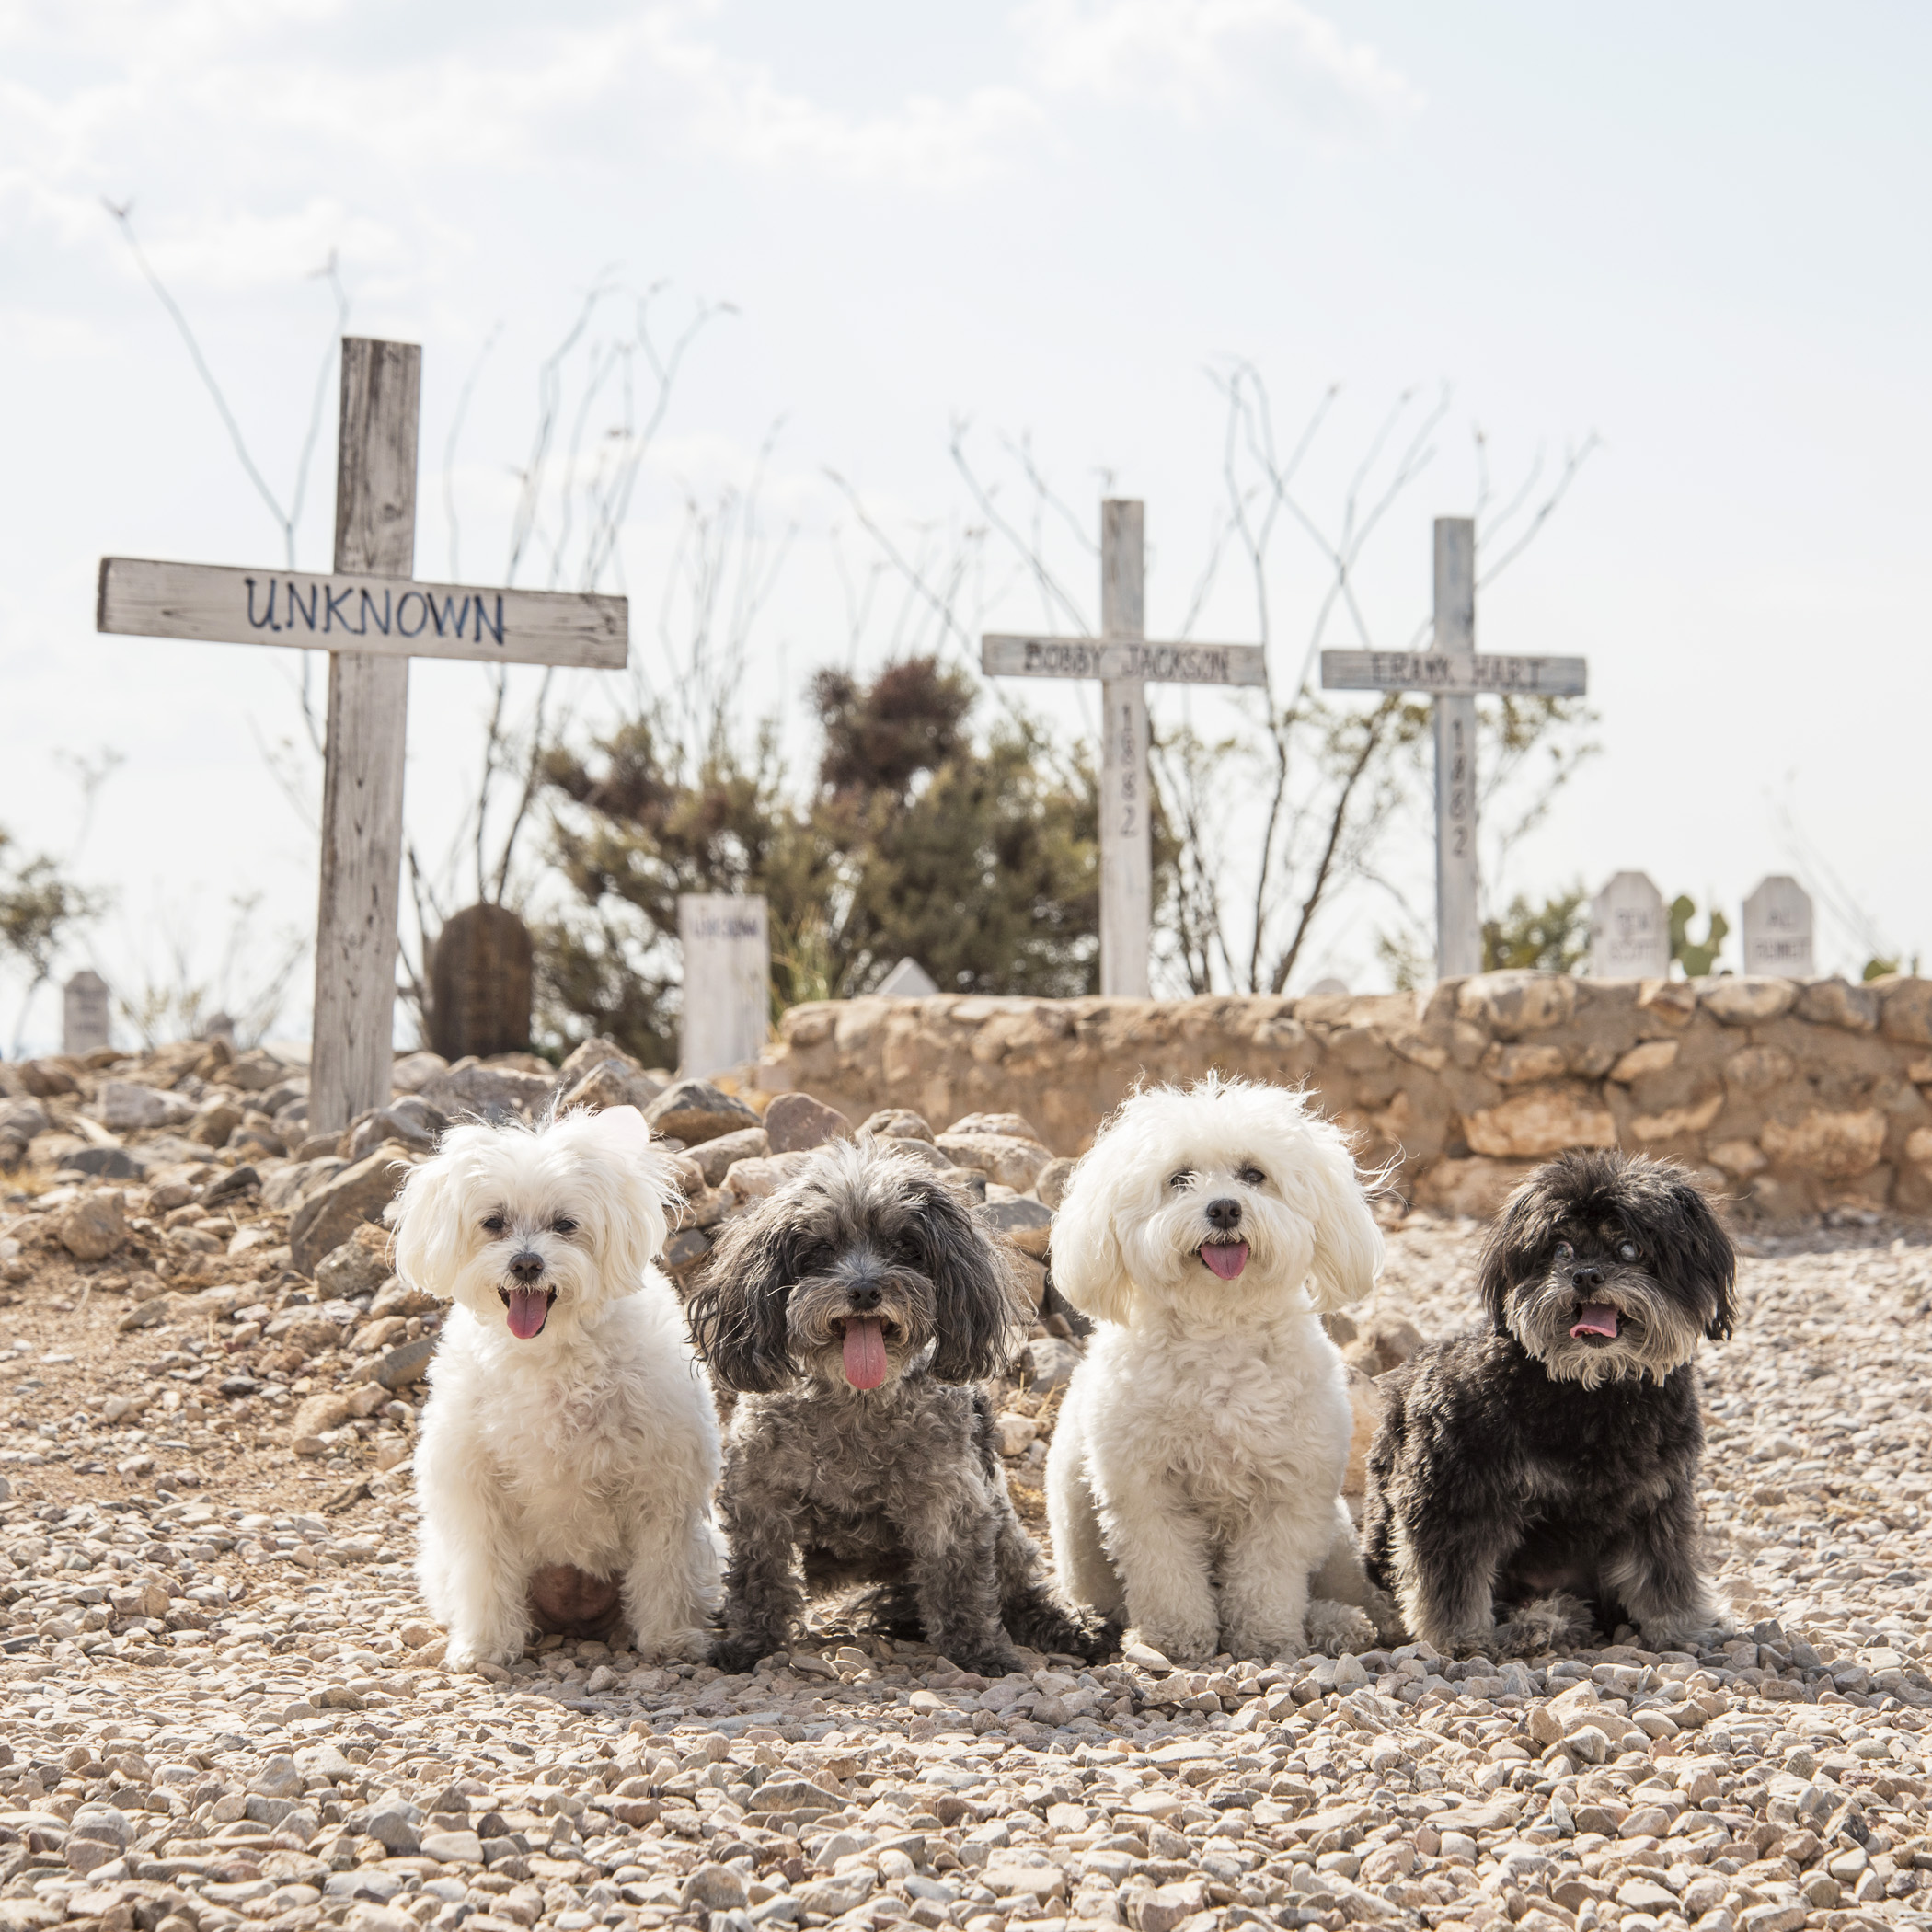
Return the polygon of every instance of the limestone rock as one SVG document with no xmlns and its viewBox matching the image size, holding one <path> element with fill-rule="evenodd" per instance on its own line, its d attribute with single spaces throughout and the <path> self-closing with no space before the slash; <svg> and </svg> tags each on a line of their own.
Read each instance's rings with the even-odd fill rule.
<svg viewBox="0 0 1932 1932">
<path fill-rule="evenodd" d="M 1766 1023 L 1785 1016 L 1795 1005 L 1799 988 L 1789 980 L 1752 976 L 1729 976 L 1700 983 L 1700 1001 L 1705 1009 L 1725 1025 L 1742 1026 Z"/>
<path fill-rule="evenodd" d="M 1480 1062 L 1481 1072 L 1503 1086 L 1559 1078 L 1568 1069 L 1567 1056 L 1561 1048 L 1541 1043 L 1517 1044 L 1492 1042 Z"/>
<path fill-rule="evenodd" d="M 743 1102 L 703 1080 L 682 1080 L 670 1087 L 643 1110 L 650 1124 L 660 1134 L 681 1141 L 687 1147 L 695 1147 L 720 1136 L 763 1125 L 757 1113 Z"/>
<path fill-rule="evenodd" d="M 766 1107 L 763 1125 L 773 1153 L 781 1154 L 810 1150 L 835 1139 L 852 1138 L 852 1125 L 844 1114 L 801 1092 L 790 1092 L 776 1097 Z"/>
<path fill-rule="evenodd" d="M 937 1135 L 936 1144 L 959 1165 L 982 1169 L 991 1180 L 1022 1192 L 1030 1190 L 1040 1173 L 1053 1158 L 1050 1151 L 1035 1139 L 994 1133 L 960 1134 L 949 1133 Z"/>
<path fill-rule="evenodd" d="M 1049 1162 L 1037 1175 L 1034 1183 L 1034 1191 L 1045 1206 L 1056 1211 L 1063 1203 L 1075 1164 L 1072 1157 L 1059 1156 Z"/>
<path fill-rule="evenodd" d="M 78 1061 L 63 1056 L 47 1056 L 20 1063 L 17 1071 L 29 1097 L 41 1098 L 80 1093 L 84 1070 Z"/>
<path fill-rule="evenodd" d="M 307 1161 L 292 1163 L 276 1170 L 263 1186 L 263 1199 L 265 1206 L 279 1211 L 297 1207 L 303 1200 L 339 1174 L 349 1164 L 338 1156 L 323 1156 Z"/>
<path fill-rule="evenodd" d="M 1697 1004 L 1697 991 L 1689 982 L 1652 979 L 1642 982 L 1638 1002 L 1639 1007 L 1673 1027 L 1685 1027 L 1695 1015 Z"/>
<path fill-rule="evenodd" d="M 1714 1165 L 1734 1179 L 1746 1179 L 1763 1170 L 1767 1164 L 1765 1156 L 1754 1143 L 1743 1140 L 1731 1140 L 1717 1144 L 1708 1150 L 1708 1157 Z"/>
<path fill-rule="evenodd" d="M 1630 1121 L 1630 1133 L 1638 1141 L 1651 1143 L 1682 1138 L 1700 1133 L 1715 1121 L 1724 1106 L 1723 1089 L 1716 1087 L 1695 1101 L 1651 1115 L 1635 1115 Z"/>
<path fill-rule="evenodd" d="M 1423 1173 L 1416 1184 L 1417 1203 L 1459 1214 L 1485 1218 L 1498 1212 L 1516 1185 L 1532 1170 L 1528 1163 L 1510 1163 L 1481 1157 L 1441 1160 Z"/>
<path fill-rule="evenodd" d="M 124 1211 L 124 1195 L 119 1190 L 106 1190 L 81 1196 L 61 1213 L 56 1228 L 56 1236 L 71 1255 L 81 1261 L 98 1261 L 115 1253 L 125 1244 L 128 1235 Z"/>
<path fill-rule="evenodd" d="M 1880 996 L 1867 985 L 1852 985 L 1840 977 L 1812 981 L 1805 986 L 1797 1000 L 1796 1011 L 1801 1018 L 1854 1031 L 1876 1031 L 1880 1020 Z"/>
<path fill-rule="evenodd" d="M 612 1056 L 597 1061 L 565 1087 L 558 1107 L 563 1110 L 581 1108 L 596 1110 L 623 1106 L 634 1106 L 641 1111 L 651 1104 L 662 1090 L 661 1086 L 633 1066 L 627 1059 Z"/>
<path fill-rule="evenodd" d="M 1766 1090 L 1781 1087 L 1796 1074 L 1796 1063 L 1789 1053 L 1776 1046 L 1750 1046 L 1731 1055 L 1723 1064 L 1723 1075 L 1727 1084 L 1747 1093 Z"/>
<path fill-rule="evenodd" d="M 1887 1124 L 1878 1110 L 1832 1111 L 1813 1108 L 1796 1124 L 1774 1121 L 1765 1124 L 1759 1143 L 1774 1165 L 1795 1168 L 1830 1179 L 1849 1179 L 1876 1167 L 1882 1154 Z"/>
<path fill-rule="evenodd" d="M 389 1236 L 378 1224 L 365 1223 L 316 1264 L 314 1272 L 318 1292 L 328 1300 L 351 1301 L 375 1291 L 390 1275 Z M 385 1310 L 385 1315 L 401 1311 Z"/>
<path fill-rule="evenodd" d="M 127 1081 L 110 1080 L 102 1082 L 94 1108 L 101 1122 L 110 1133 L 122 1133 L 185 1124 L 195 1118 L 195 1104 L 182 1096 Z"/>
<path fill-rule="evenodd" d="M 407 1095 L 383 1108 L 372 1110 L 356 1119 L 336 1151 L 351 1163 L 362 1158 L 385 1141 L 394 1140 L 420 1153 L 429 1154 L 450 1123 L 446 1116 L 419 1095 Z"/>
<path fill-rule="evenodd" d="M 1464 980 L 1457 990 L 1457 1011 L 1464 1019 L 1487 1027 L 1495 1037 L 1506 1041 L 1569 1023 L 1576 1009 L 1577 983 L 1570 975 L 1523 971 L 1504 971 L 1478 975 Z"/>
<path fill-rule="evenodd" d="M 1932 1172 L 1932 1128 L 1922 1127 L 1915 1130 L 1907 1137 L 1903 1149 L 1905 1160 L 1916 1166 Z"/>
<path fill-rule="evenodd" d="M 293 1267 L 302 1273 L 312 1273 L 322 1259 L 340 1245 L 364 1222 L 375 1222 L 401 1187 L 409 1164 L 408 1151 L 393 1142 L 346 1167 L 305 1200 L 291 1220 L 289 1236 Z"/>
<path fill-rule="evenodd" d="M 431 1079 L 419 1090 L 419 1098 L 451 1121 L 472 1116 L 493 1121 L 510 1118 L 533 1119 L 548 1106 L 556 1089 L 556 1077 L 471 1062 L 462 1062 Z"/>
<path fill-rule="evenodd" d="M 1021 1197 L 982 1205 L 974 1211 L 982 1224 L 1013 1242 L 1022 1252 L 1042 1259 L 1048 1255 L 1054 1216 L 1052 1211 L 1037 1201 Z"/>
<path fill-rule="evenodd" d="M 437 1335 L 428 1335 L 402 1342 L 387 1350 L 376 1364 L 374 1380 L 384 1389 L 394 1391 L 408 1386 L 424 1378 L 433 1356 L 438 1340 Z"/>
<path fill-rule="evenodd" d="M 1615 1083 L 1628 1085 L 1642 1077 L 1666 1070 L 1675 1063 L 1681 1051 L 1681 1043 L 1674 1039 L 1644 1041 L 1626 1052 L 1610 1069 L 1607 1077 Z"/>
<path fill-rule="evenodd" d="M 811 1161 L 811 1150 L 801 1150 L 788 1154 L 778 1154 L 761 1158 L 743 1159 L 734 1163 L 726 1172 L 723 1186 L 741 1204 L 766 1198 L 798 1176 Z"/>
<path fill-rule="evenodd" d="M 701 1144 L 687 1156 L 706 1187 L 715 1189 L 721 1183 L 732 1164 L 739 1160 L 762 1158 L 774 1151 L 763 1127 L 753 1127 L 725 1134 Z"/>
<path fill-rule="evenodd" d="M 858 1130 L 861 1134 L 893 1140 L 915 1140 L 931 1144 L 934 1139 L 933 1131 L 924 1116 L 908 1108 L 887 1108 L 876 1111 L 865 1120 Z"/>
<path fill-rule="evenodd" d="M 1602 1101 L 1587 1089 L 1571 1087 L 1550 1087 L 1531 1089 L 1466 1117 L 1464 1127 L 1468 1144 L 1477 1153 L 1492 1156 L 1542 1156 L 1576 1147 L 1613 1147 L 1617 1140 L 1615 1119 Z"/>
<path fill-rule="evenodd" d="M 1029 1387 L 1041 1392 L 1051 1390 L 1069 1379 L 1082 1359 L 1082 1351 L 1075 1342 L 1061 1337 L 1049 1335 L 1034 1339 L 1027 1345 L 1026 1355 Z"/>
<path fill-rule="evenodd" d="M 1890 976 L 1872 983 L 1872 988 L 1881 998 L 1881 1029 L 1886 1039 L 1911 1045 L 1932 1045 L 1932 979 L 1898 976 Z"/>
<path fill-rule="evenodd" d="M 1041 1137 L 1029 1121 L 1019 1114 L 1009 1112 L 996 1113 L 971 1113 L 954 1121 L 945 1132 L 949 1135 L 998 1135 L 1039 1143 Z"/>
</svg>

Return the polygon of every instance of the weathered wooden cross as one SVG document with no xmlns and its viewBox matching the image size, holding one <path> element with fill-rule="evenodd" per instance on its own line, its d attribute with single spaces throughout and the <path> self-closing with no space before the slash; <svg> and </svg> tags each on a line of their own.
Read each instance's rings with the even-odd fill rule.
<svg viewBox="0 0 1932 1932">
<path fill-rule="evenodd" d="M 416 345 L 348 337 L 343 339 L 333 572 L 327 576 L 109 558 L 100 563 L 97 626 L 103 633 L 323 649 L 330 651 L 309 1111 L 311 1131 L 328 1132 L 389 1098 L 409 657 L 413 655 L 617 670 L 628 659 L 626 598 L 420 583 L 413 579 L 420 349 Z"/>
<path fill-rule="evenodd" d="M 1148 806 L 1148 730 L 1144 686 L 1147 680 L 1239 686 L 1266 684 L 1265 657 L 1262 646 L 1150 642 L 1144 639 L 1144 502 L 1133 500 L 1102 500 L 1100 638 L 987 634 L 983 638 L 983 669 L 987 674 L 1100 679 L 1103 715 L 1100 803 L 1100 991 L 1112 996 L 1148 997 L 1151 932 L 1151 821 Z"/>
<path fill-rule="evenodd" d="M 1587 664 L 1581 657 L 1478 656 L 1474 640 L 1475 539 L 1472 518 L 1438 518 L 1433 526 L 1434 603 L 1433 650 L 1426 653 L 1323 650 L 1320 679 L 1324 689 L 1429 692 L 1434 699 L 1437 922 L 1437 977 L 1443 979 L 1480 972 L 1483 960 L 1477 834 L 1476 729 L 1475 697 L 1480 694 L 1551 696 L 1581 695 L 1587 690 Z"/>
</svg>

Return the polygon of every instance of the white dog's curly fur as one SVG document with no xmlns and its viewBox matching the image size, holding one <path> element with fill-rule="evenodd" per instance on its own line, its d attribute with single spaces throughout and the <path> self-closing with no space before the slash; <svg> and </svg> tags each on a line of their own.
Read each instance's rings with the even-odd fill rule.
<svg viewBox="0 0 1932 1932">
<path fill-rule="evenodd" d="M 604 1638 L 625 1625 L 639 1651 L 702 1659 L 719 1593 L 720 1549 L 709 1506 L 721 1459 L 715 1406 L 671 1284 L 654 1265 L 677 1194 L 669 1164 L 636 1109 L 620 1108 L 522 1127 L 457 1126 L 408 1178 L 401 1193 L 396 1264 L 406 1282 L 454 1303 L 433 1362 L 414 1473 L 421 1523 L 418 1576 L 430 1607 L 450 1632 L 445 1660 L 453 1669 L 514 1660 L 535 1628 Z"/>
<path fill-rule="evenodd" d="M 1121 1614 L 1139 1638 L 1178 1662 L 1196 1663 L 1224 1649 L 1238 1659 L 1302 1654 L 1306 1646 L 1365 1648 L 1373 1627 L 1358 1606 L 1373 1603 L 1340 1492 L 1352 1426 L 1342 1363 L 1318 1317 L 1367 1295 L 1380 1269 L 1384 1248 L 1345 1136 L 1294 1090 L 1209 1076 L 1190 1088 L 1138 1091 L 1115 1112 L 1075 1172 L 1052 1235 L 1052 1280 L 1067 1300 L 1098 1324 L 1064 1398 L 1046 1467 L 1051 1531 L 1061 1583 L 1073 1599 L 1105 1616 Z"/>
</svg>

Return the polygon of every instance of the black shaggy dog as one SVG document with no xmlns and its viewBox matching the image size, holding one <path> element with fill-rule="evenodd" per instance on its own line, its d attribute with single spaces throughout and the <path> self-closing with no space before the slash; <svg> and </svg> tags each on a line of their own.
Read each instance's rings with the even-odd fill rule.
<svg viewBox="0 0 1932 1932">
<path fill-rule="evenodd" d="M 1523 1650 L 1587 1639 L 1593 1621 L 1608 1634 L 1627 1620 L 1653 1649 L 1674 1647 L 1720 1623 L 1700 1565 L 1696 1479 L 1703 1442 L 1694 1355 L 1699 1338 L 1727 1339 L 1734 1322 L 1735 1252 L 1702 1194 L 1675 1165 L 1613 1152 L 1573 1152 L 1540 1167 L 1514 1193 L 1491 1234 L 1480 1267 L 1480 1286 L 1492 1329 L 1430 1345 L 1382 1384 L 1389 1396 L 1371 1455 L 1363 1533 L 1369 1575 L 1396 1599 L 1409 1631 L 1444 1653 Z"/>
<path fill-rule="evenodd" d="M 720 1669 L 741 1672 L 791 1641 L 807 1596 L 862 1582 L 877 1585 L 871 1612 L 885 1629 L 924 1639 L 961 1668 L 998 1675 L 1020 1666 L 1014 1642 L 1092 1659 L 1112 1641 L 1054 1599 L 1037 1550 L 1015 1514 L 993 1438 L 991 1403 L 976 1381 L 1005 1367 L 1021 1334 L 1025 1305 L 1014 1276 L 960 1193 L 926 1164 L 871 1142 L 828 1144 L 796 1179 L 728 1229 L 687 1308 L 696 1342 L 719 1381 L 748 1397 L 737 1405 L 727 1441 L 720 1507 L 730 1544 L 724 1638 L 714 1657 Z"/>
</svg>

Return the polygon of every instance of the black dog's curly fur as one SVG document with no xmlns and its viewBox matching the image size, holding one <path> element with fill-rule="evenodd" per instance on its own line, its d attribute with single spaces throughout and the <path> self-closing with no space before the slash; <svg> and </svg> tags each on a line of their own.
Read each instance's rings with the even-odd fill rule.
<svg viewBox="0 0 1932 1932">
<path fill-rule="evenodd" d="M 1492 1330 L 1428 1346 L 1381 1384 L 1388 1397 L 1371 1455 L 1363 1539 L 1369 1575 L 1397 1600 L 1410 1632 L 1445 1652 L 1527 1650 L 1635 1623 L 1653 1648 L 1674 1646 L 1719 1622 L 1700 1564 L 1696 1478 L 1704 1442 L 1693 1357 L 1699 1336 L 1726 1339 L 1734 1325 L 1735 1252 L 1701 1192 L 1675 1165 L 1613 1152 L 1573 1152 L 1541 1167 L 1518 1189 L 1489 1236 L 1479 1280 Z"/>
<path fill-rule="evenodd" d="M 742 1393 L 729 1432 L 719 1506 L 730 1542 L 724 1637 L 714 1656 L 720 1668 L 741 1671 L 791 1642 L 808 1595 L 873 1582 L 872 1615 L 888 1630 L 923 1638 L 960 1667 L 998 1675 L 1020 1665 L 1015 1643 L 1087 1658 L 1104 1654 L 1112 1639 L 1059 1603 L 1049 1587 L 1038 1551 L 1015 1514 L 993 1437 L 991 1402 L 975 1382 L 1006 1367 L 1022 1332 L 1023 1305 L 1012 1272 L 960 1193 L 930 1167 L 873 1142 L 825 1147 L 799 1177 L 728 1229 L 688 1306 L 694 1334 L 717 1379 Z M 854 1388 L 843 1373 L 842 1335 L 855 1318 L 883 1323 L 887 1375 L 876 1389 Z"/>
</svg>

